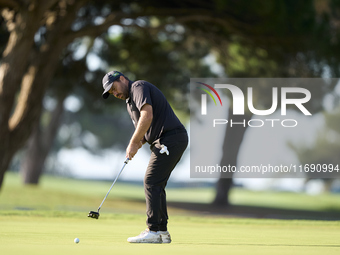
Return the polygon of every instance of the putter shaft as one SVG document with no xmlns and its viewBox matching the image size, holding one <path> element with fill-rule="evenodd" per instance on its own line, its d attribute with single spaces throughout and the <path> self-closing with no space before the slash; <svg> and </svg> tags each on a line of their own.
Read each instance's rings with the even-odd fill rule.
<svg viewBox="0 0 340 255">
<path fill-rule="evenodd" d="M 110 192 L 117 180 L 120 175 L 128 162 L 129 162 L 129 158 L 128 158 L 124 161 L 124 165 L 123 166 L 117 175 L 110 188 L 103 200 L 98 208 L 98 212 L 99 214 L 99 210 L 101 209 L 101 207 L 106 199 Z"/>
</svg>

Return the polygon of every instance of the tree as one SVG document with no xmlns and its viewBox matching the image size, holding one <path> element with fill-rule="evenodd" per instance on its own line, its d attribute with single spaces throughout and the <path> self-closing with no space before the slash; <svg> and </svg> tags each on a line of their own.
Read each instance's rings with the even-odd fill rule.
<svg viewBox="0 0 340 255">
<path fill-rule="evenodd" d="M 84 87 L 89 86 L 87 81 L 84 78 L 84 74 L 87 70 L 85 60 L 87 59 L 83 59 L 76 61 L 72 61 L 72 54 L 64 54 L 62 61 L 59 61 L 59 64 L 47 93 L 49 97 L 55 99 L 55 107 L 51 110 L 43 110 L 38 121 L 33 129 L 27 144 L 25 156 L 21 163 L 21 167 L 20 171 L 22 175 L 25 184 L 38 184 L 39 179 L 44 167 L 45 162 L 48 155 L 53 146 L 56 135 L 62 120 L 62 116 L 64 112 L 64 101 L 72 91 L 74 91 L 77 86 L 82 86 Z"/>
<path fill-rule="evenodd" d="M 24 183 L 37 184 L 44 167 L 44 163 L 50 151 L 60 123 L 60 117 L 63 111 L 63 102 L 67 95 L 73 94 L 86 104 L 77 114 L 73 114 L 71 118 L 64 119 L 63 124 L 70 125 L 76 122 L 81 126 L 81 134 L 74 138 L 78 140 L 86 132 L 90 132 L 95 135 L 99 142 L 101 148 L 112 147 L 124 147 L 129 138 L 130 133 L 122 132 L 130 129 L 125 124 L 124 117 L 119 114 L 117 100 L 106 100 L 104 109 L 95 109 L 97 105 L 103 105 L 100 82 L 105 71 L 97 71 L 98 75 L 88 69 L 86 62 L 88 53 L 97 53 L 105 66 L 112 66 L 128 75 L 135 77 L 149 77 L 166 95 L 175 108 L 184 111 L 188 110 L 184 98 L 186 94 L 186 87 L 184 86 L 191 76 L 203 74 L 207 76 L 213 75 L 206 64 L 202 63 L 201 59 L 209 53 L 209 48 L 199 44 L 189 47 L 187 36 L 183 35 L 175 40 L 170 39 L 173 33 L 162 32 L 166 40 L 160 38 L 155 34 L 147 30 L 135 28 L 123 31 L 119 36 L 112 38 L 105 34 L 96 38 L 96 40 L 102 40 L 104 45 L 100 49 L 89 47 L 81 59 L 74 59 L 74 53 L 71 49 L 76 47 L 68 47 L 69 51 L 59 64 L 51 85 L 47 92 L 50 97 L 55 98 L 57 102 L 55 110 L 49 114 L 50 123 L 46 123 L 46 113 L 42 115 L 40 124 L 32 133 L 26 148 L 26 156 L 22 161 L 20 172 L 24 178 Z M 100 153 L 100 148 L 93 149 L 82 144 L 82 146 L 94 153 Z M 89 84 L 85 78 L 88 73 L 95 76 Z M 58 149 L 62 146 L 73 146 L 69 143 L 54 148 Z M 97 87 L 98 91 L 93 91 L 92 87 Z M 109 122 L 105 121 L 109 118 L 113 119 Z M 128 124 L 132 127 L 129 119 Z"/>
<path fill-rule="evenodd" d="M 0 0 L 1 13 L 9 33 L 9 38 L 2 55 L 0 70 L 0 188 L 6 170 L 15 152 L 24 145 L 39 120 L 42 109 L 42 101 L 48 86 L 52 79 L 63 51 L 74 40 L 85 36 L 96 37 L 107 31 L 110 26 L 115 25 L 131 28 L 136 27 L 152 31 L 165 29 L 174 24 L 182 24 L 187 32 L 198 38 L 211 41 L 216 44 L 220 41 L 235 42 L 245 46 L 254 45 L 268 51 L 269 56 L 290 70 L 295 67 L 298 57 L 303 68 L 314 70 L 322 63 L 327 63 L 335 74 L 339 73 L 337 54 L 340 48 L 337 43 L 339 38 L 333 21 L 337 18 L 336 13 L 338 5 L 336 1 L 329 1 L 332 6 L 331 13 L 323 12 L 315 13 L 313 1 L 301 2 L 286 0 L 271 2 L 256 1 L 214 0 L 194 2 L 190 0 L 159 1 L 151 0 L 135 1 L 129 0 L 123 1 L 57 0 Z M 152 17 L 158 17 L 158 22 L 142 23 L 144 17 L 152 21 Z"/>
<path fill-rule="evenodd" d="M 0 188 L 3 181 L 4 174 L 15 152 L 19 150 L 25 143 L 39 120 L 42 109 L 42 99 L 55 71 L 62 52 L 74 39 L 89 36 L 95 37 L 106 31 L 111 26 L 117 24 L 124 26 L 136 26 L 138 17 L 151 17 L 155 16 L 163 18 L 160 27 L 177 22 L 187 22 L 201 20 L 203 16 L 211 22 L 227 24 L 224 20 L 223 11 L 218 11 L 220 7 L 212 1 L 194 3 L 190 1 L 170 1 L 162 2 L 149 0 L 145 1 L 116 1 L 64 0 L 2 0 L 0 4 L 2 16 L 10 36 L 3 52 L 0 68 L 0 138 L 2 145 L 0 149 Z M 233 24 L 229 24 L 229 28 L 233 28 Z"/>
<path fill-rule="evenodd" d="M 219 61 L 224 67 L 229 77 L 320 77 L 325 70 L 325 66 L 329 67 L 330 75 L 338 76 L 339 72 L 339 34 L 330 21 L 337 18 L 335 13 L 317 9 L 318 5 L 314 6 L 312 1 L 304 2 L 281 1 L 275 3 L 281 6 L 279 9 L 275 8 L 275 4 L 266 6 L 273 9 L 272 13 L 277 17 L 272 17 L 268 20 L 278 22 L 279 26 L 264 25 L 260 28 L 273 32 L 273 36 L 268 41 L 264 41 L 262 37 L 259 37 L 255 40 L 244 42 L 244 38 L 240 38 L 232 43 L 223 48 L 217 43 L 216 51 L 220 56 Z M 223 148 L 223 155 L 220 164 L 225 165 L 231 164 L 236 165 L 238 155 L 238 151 L 247 128 L 226 129 Z M 213 204 L 220 206 L 229 206 L 229 192 L 232 185 L 232 179 L 233 175 L 222 174 L 216 185 L 216 194 Z M 317 91 L 313 91 L 313 101 L 309 108 L 315 113 L 323 109 L 322 101 L 324 96 L 331 92 L 336 84 L 333 83 Z M 266 104 L 271 102 L 257 100 L 257 104 L 268 110 Z M 334 1 L 326 2 L 335 9 L 339 9 L 339 4 Z M 237 116 L 232 116 L 232 109 L 229 109 L 229 118 L 237 119 Z M 248 113 L 242 118 L 247 120 L 251 118 Z M 261 97 L 271 99 L 270 95 Z M 263 90 L 262 95 L 267 94 Z"/>
</svg>

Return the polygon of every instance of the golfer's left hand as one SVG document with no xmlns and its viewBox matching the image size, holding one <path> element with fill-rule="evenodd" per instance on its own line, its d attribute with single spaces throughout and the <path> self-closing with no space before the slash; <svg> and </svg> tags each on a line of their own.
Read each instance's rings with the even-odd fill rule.
<svg viewBox="0 0 340 255">
<path fill-rule="evenodd" d="M 126 157 L 130 159 L 131 160 L 135 155 L 139 149 L 140 148 L 142 147 L 142 143 L 140 142 L 133 143 L 135 142 L 130 142 L 126 150 Z"/>
</svg>

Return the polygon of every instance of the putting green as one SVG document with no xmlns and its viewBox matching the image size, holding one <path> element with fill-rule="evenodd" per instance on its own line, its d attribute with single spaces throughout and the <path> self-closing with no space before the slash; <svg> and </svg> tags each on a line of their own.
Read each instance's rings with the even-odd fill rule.
<svg viewBox="0 0 340 255">
<path fill-rule="evenodd" d="M 169 230 L 174 241 L 170 244 L 130 244 L 126 242 L 127 237 L 138 235 L 145 227 L 145 204 L 143 200 L 143 187 L 118 184 L 105 202 L 99 220 L 87 218 L 87 213 L 91 210 L 95 210 L 102 200 L 109 187 L 110 183 L 80 181 L 50 177 L 43 178 L 42 183 L 38 187 L 21 185 L 19 176 L 11 173 L 6 175 L 6 182 L 0 194 L 0 253 L 5 255 L 47 255 L 124 254 L 169 254 L 173 255 L 192 254 L 262 254 L 296 254 L 303 255 L 324 254 L 331 255 L 340 254 L 340 221 L 271 220 L 259 219 L 229 218 L 170 208 Z M 234 198 L 236 203 L 240 201 L 244 203 L 251 200 L 252 204 L 265 204 L 283 208 L 293 208 L 297 209 L 306 208 L 326 212 L 331 210 L 335 212 L 339 211 L 339 195 L 326 195 L 311 197 L 301 194 L 285 194 L 272 192 L 267 194 L 253 193 L 248 191 L 236 190 Z M 201 198 L 208 200 L 212 191 L 206 189 L 198 190 L 175 189 L 168 192 L 171 201 L 196 201 Z M 80 240 L 79 245 L 73 242 L 77 236 Z"/>
<path fill-rule="evenodd" d="M 169 230 L 174 241 L 170 244 L 130 244 L 126 242 L 126 238 L 138 234 L 145 226 L 145 216 L 137 214 L 109 214 L 103 215 L 97 220 L 87 218 L 86 214 L 76 213 L 60 213 L 56 216 L 48 214 L 44 216 L 42 211 L 39 215 L 23 212 L 16 215 L 9 212 L 5 215 L 0 215 L 0 223 L 1 227 L 0 240 L 1 254 L 50 254 L 76 255 L 97 254 L 204 254 L 327 254 L 340 254 L 340 222 L 303 221 L 232 219 L 201 217 L 175 216 L 171 217 Z M 75 244 L 73 240 L 78 237 L 81 243 Z"/>
</svg>

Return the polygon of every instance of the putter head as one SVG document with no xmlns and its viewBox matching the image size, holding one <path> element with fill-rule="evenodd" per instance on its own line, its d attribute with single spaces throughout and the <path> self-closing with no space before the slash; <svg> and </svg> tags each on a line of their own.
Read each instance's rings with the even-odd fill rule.
<svg viewBox="0 0 340 255">
<path fill-rule="evenodd" d="M 100 215 L 99 212 L 91 211 L 90 211 L 88 215 L 88 217 L 96 219 L 98 219 Z"/>
</svg>

